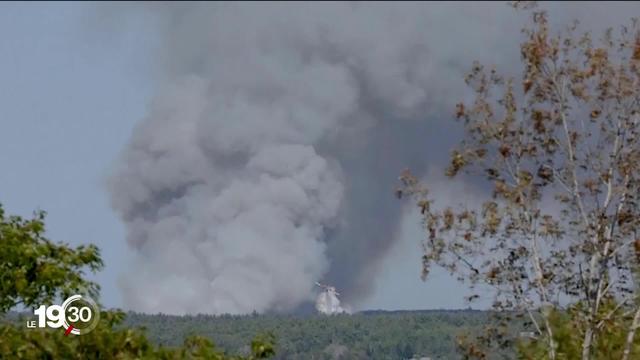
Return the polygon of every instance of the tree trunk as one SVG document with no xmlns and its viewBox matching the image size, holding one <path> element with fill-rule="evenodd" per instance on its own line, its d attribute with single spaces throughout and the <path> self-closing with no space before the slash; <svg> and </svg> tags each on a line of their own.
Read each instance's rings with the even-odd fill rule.
<svg viewBox="0 0 640 360">
<path fill-rule="evenodd" d="M 628 360 L 630 355 L 633 344 L 635 333 L 640 324 L 640 308 L 639 306 L 635 313 L 633 321 L 628 333 L 622 360 Z"/>
<path fill-rule="evenodd" d="M 583 340 L 582 349 L 582 355 L 581 359 L 584 360 L 588 360 L 590 359 L 591 349 L 593 338 L 593 331 L 591 327 L 590 327 L 586 330 L 585 335 Z"/>
</svg>

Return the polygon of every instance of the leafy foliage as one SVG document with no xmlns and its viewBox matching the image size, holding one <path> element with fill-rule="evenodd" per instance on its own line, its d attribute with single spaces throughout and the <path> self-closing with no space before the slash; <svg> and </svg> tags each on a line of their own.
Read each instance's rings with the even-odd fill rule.
<svg viewBox="0 0 640 360">
<path fill-rule="evenodd" d="M 586 310 L 580 308 L 585 304 L 575 304 L 566 311 L 552 311 L 549 317 L 557 345 L 556 351 L 558 359 L 577 359 L 581 357 L 584 334 L 585 324 L 580 324 L 581 317 L 575 315 Z M 595 359 L 619 359 L 623 358 L 626 345 L 630 320 L 624 321 L 617 317 L 610 317 L 603 325 L 597 338 L 593 345 L 592 354 Z M 520 358 L 528 360 L 543 359 L 547 357 L 546 343 L 537 339 L 519 341 L 517 348 Z M 603 317 L 615 310 L 618 304 L 610 301 L 603 304 L 601 309 Z M 635 342 L 630 350 L 630 358 L 637 358 L 640 354 L 640 342 Z"/>
<path fill-rule="evenodd" d="M 450 177 L 465 176 L 476 181 L 484 181 L 494 191 L 481 206 L 460 205 L 436 209 L 428 188 L 409 172 L 403 173 L 398 194 L 413 197 L 423 214 L 426 237 L 424 243 L 423 274 L 427 277 L 432 264 L 442 266 L 473 286 L 481 285 L 494 291 L 493 308 L 511 316 L 515 313 L 527 317 L 530 328 L 538 338 L 537 345 L 545 344 L 546 356 L 551 359 L 561 358 L 559 340 L 552 318 L 555 311 L 569 314 L 577 334 L 581 334 L 579 358 L 586 360 L 597 354 L 601 336 L 626 332 L 622 359 L 628 359 L 638 340 L 633 336 L 640 325 L 640 308 L 636 300 L 639 296 L 636 270 L 640 262 L 640 203 L 637 198 L 640 188 L 640 28 L 636 19 L 616 33 L 608 30 L 600 41 L 593 40 L 590 33 L 579 34 L 577 23 L 553 35 L 545 11 L 533 11 L 531 27 L 523 30 L 525 38 L 521 45 L 523 71 L 520 79 L 502 76 L 497 70 L 475 63 L 465 81 L 475 94 L 473 101 L 456 105 L 455 116 L 462 124 L 465 134 L 460 146 L 453 151 L 446 175 Z M 489 331 L 480 343 L 502 347 L 512 346 L 515 340 L 508 330 L 508 318 Z M 472 348 L 468 357 L 483 358 L 491 351 Z M 614 319 L 620 328 L 610 332 L 603 326 Z M 613 303 L 616 310 L 610 314 L 602 310 Z M 569 312 L 564 312 L 566 303 L 576 303 Z"/>
<path fill-rule="evenodd" d="M 180 347 L 158 347 L 151 343 L 142 331 L 128 328 L 116 327 L 125 319 L 125 313 L 118 311 L 106 311 L 102 313 L 100 325 L 93 331 L 88 334 L 71 338 L 64 336 L 63 332 L 50 330 L 26 330 L 18 325 L 8 324 L 0 328 L 0 357 L 16 359 L 163 359 L 205 359 L 222 360 L 261 359 L 271 357 L 273 353 L 273 346 L 264 341 L 273 339 L 257 339 L 252 342 L 252 353 L 246 357 L 234 356 L 228 356 L 208 339 L 200 336 L 192 336 L 185 339 Z"/>
<path fill-rule="evenodd" d="M 81 293 L 96 297 L 100 287 L 95 283 L 84 279 L 83 269 L 88 268 L 94 272 L 100 270 L 103 265 L 98 248 L 93 245 L 71 248 L 65 244 L 57 244 L 44 237 L 44 226 L 45 212 L 40 211 L 35 214 L 34 218 L 27 220 L 19 216 L 6 216 L 4 210 L 0 204 L 0 313 L 5 312 L 17 305 L 32 306 L 39 304 L 50 303 L 59 298 L 65 298 L 76 293 Z"/>
<path fill-rule="evenodd" d="M 64 298 L 77 293 L 97 297 L 99 289 L 98 285 L 85 279 L 83 269 L 87 268 L 95 272 L 103 266 L 98 248 L 92 245 L 73 248 L 61 243 L 54 243 L 43 236 L 45 212 L 38 212 L 32 220 L 25 220 L 18 216 L 7 216 L 0 205 L 0 316 L 18 304 L 28 307 L 54 302 L 58 298 Z M 157 347 L 149 341 L 143 331 L 118 327 L 126 317 L 122 311 L 101 311 L 100 324 L 91 332 L 85 335 L 68 338 L 61 330 L 25 329 L 23 321 L 15 322 L 7 318 L 0 325 L 0 358 L 13 359 L 205 359 L 221 360 L 228 359 L 248 360 L 269 358 L 274 355 L 273 337 L 256 338 L 251 344 L 251 350 L 247 356 L 230 356 L 215 347 L 210 340 L 200 336 L 192 336 L 185 339 L 182 346 L 173 348 Z"/>
</svg>

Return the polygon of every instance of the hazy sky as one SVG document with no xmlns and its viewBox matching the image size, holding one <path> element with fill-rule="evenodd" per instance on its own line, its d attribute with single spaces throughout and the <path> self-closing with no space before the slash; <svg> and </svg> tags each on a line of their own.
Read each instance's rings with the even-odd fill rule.
<svg viewBox="0 0 640 360">
<path fill-rule="evenodd" d="M 205 299 L 231 290 L 235 302 L 247 289 L 271 296 L 255 304 L 272 309 L 293 290 L 293 306 L 308 296 L 313 282 L 321 275 L 349 286 L 342 293 L 367 294 L 373 278 L 374 292 L 355 309 L 462 308 L 467 291 L 444 272 L 435 270 L 426 284 L 420 281 L 420 224 L 415 212 L 401 217 L 393 248 L 385 249 L 401 203 L 392 198 L 392 185 L 402 164 L 419 167 L 436 187 L 439 202 L 456 201 L 476 191 L 461 184 L 449 188 L 438 170 L 453 138 L 444 124 L 445 112 L 461 94 L 462 73 L 475 58 L 513 71 L 518 63 L 517 31 L 523 20 L 502 4 L 367 5 L 363 4 L 289 5 L 170 5 L 50 3 L 2 3 L 0 11 L 0 200 L 8 212 L 28 216 L 37 208 L 48 211 L 48 237 L 73 244 L 94 243 L 101 248 L 106 268 L 95 277 L 102 287 L 102 303 L 117 308 L 136 302 L 141 308 L 160 309 L 171 303 L 175 312 L 233 308 L 214 304 L 220 299 Z M 593 30 L 615 25 L 640 9 L 637 4 L 550 3 L 553 24 L 579 18 Z M 177 298 L 143 307 L 147 288 L 171 291 L 174 283 L 182 286 Z M 295 286 L 281 281 L 293 269 L 303 269 Z M 289 143 L 309 156 L 300 168 Z M 277 245 L 282 258 L 261 256 Z M 290 188 L 302 184 L 300 197 L 288 197 Z M 254 212 L 254 199 L 265 205 L 262 214 Z M 267 283 L 257 280 L 262 288 L 246 285 L 267 274 Z M 332 222 L 350 218 L 331 234 Z M 340 208 L 330 202 L 333 195 L 347 204 Z M 211 306 L 194 305 L 191 298 L 201 298 Z M 326 253 L 313 252 L 326 238 Z M 183 264 L 179 259 L 194 259 L 200 263 Z M 233 275 L 237 265 L 245 275 Z M 111 198 L 106 189 L 111 175 Z M 120 217 L 110 207 L 113 200 Z M 286 173 L 269 178 L 274 171 Z M 274 231 L 270 238 L 262 230 Z M 138 246 L 135 252 L 126 241 Z"/>
<path fill-rule="evenodd" d="M 8 212 L 28 216 L 37 208 L 48 211 L 48 237 L 73 244 L 94 243 L 101 248 L 106 268 L 95 277 L 102 287 L 102 302 L 109 307 L 124 307 L 122 286 L 133 261 L 139 261 L 127 244 L 125 228 L 111 208 L 107 188 L 107 177 L 115 174 L 116 159 L 131 142 L 134 125 L 147 121 L 137 140 L 143 146 L 159 139 L 162 146 L 173 146 L 171 123 L 165 123 L 152 99 L 157 97 L 189 112 L 191 102 L 212 113 L 213 128 L 203 128 L 210 136 L 236 130 L 235 124 L 225 129 L 224 118 L 235 113 L 216 113 L 217 107 L 207 102 L 219 98 L 214 86 L 219 76 L 223 90 L 237 86 L 240 92 L 266 85 L 285 90 L 284 111 L 296 110 L 300 98 L 302 112 L 322 118 L 327 114 L 312 108 L 328 99 L 341 106 L 341 97 L 332 93 L 330 76 L 343 83 L 341 91 L 355 91 L 370 102 L 345 105 L 367 108 L 356 115 L 396 119 L 389 107 L 399 110 L 423 103 L 438 106 L 455 85 L 451 77 L 477 54 L 500 64 L 513 65 L 518 54 L 513 42 L 518 23 L 504 7 L 432 5 L 423 15 L 392 8 L 388 17 L 387 10 L 373 7 L 321 7 L 326 12 L 315 17 L 305 7 L 289 12 L 265 8 L 232 10 L 212 24 L 218 36 L 209 37 L 212 12 L 174 5 L 149 9 L 129 4 L 116 6 L 72 3 L 2 3 L 0 7 L 0 200 Z M 467 292 L 447 274 L 436 270 L 425 284 L 420 279 L 420 225 L 417 215 L 408 213 L 401 219 L 396 242 L 382 262 L 374 281 L 375 291 L 356 309 L 466 308 L 463 297 Z M 592 4 L 552 4 L 554 19 L 564 22 L 578 16 L 594 28 L 610 25 L 639 9 L 635 4 L 602 5 Z M 410 126 L 395 132 L 395 122 L 387 122 L 391 136 L 387 137 L 384 129 L 375 131 L 377 143 L 396 148 L 390 159 L 397 161 L 412 146 L 411 161 L 441 158 L 446 149 L 431 146 L 431 152 L 416 156 L 422 140 Z M 368 190 L 386 191 L 389 178 L 367 189 L 366 171 L 371 170 L 392 178 L 395 167 L 379 163 L 388 154 L 372 155 L 350 185 L 363 188 L 355 198 L 366 210 Z M 189 93 L 172 90 L 170 81 L 192 71 L 202 76 L 208 87 L 194 92 L 203 99 L 191 99 Z M 329 58 L 317 68 L 299 67 L 299 73 L 287 70 L 289 62 L 295 65 L 307 50 Z M 429 132 L 433 143 L 446 138 L 435 121 L 418 123 L 414 129 Z M 365 67 L 361 73 L 331 65 L 331 56 L 343 56 Z M 349 271 L 349 251 L 342 255 L 338 245 L 332 255 L 334 271 Z M 440 200 L 459 199 L 462 193 L 473 197 L 473 190 L 461 187 L 438 192 Z M 165 22 L 160 26 L 140 13 L 154 9 Z M 336 155 L 337 148 L 324 148 L 348 165 L 360 165 L 360 160 Z M 375 235 L 376 229 L 369 229 L 358 239 L 361 250 L 367 250 L 367 236 Z M 360 230 L 357 226 L 340 239 L 348 247 Z M 193 139 L 188 138 L 174 153 L 188 152 Z M 135 199 L 123 183 L 115 194 Z M 364 74 L 366 80 L 353 90 L 353 78 Z M 328 38 L 337 49 L 323 49 L 321 45 Z M 168 178 L 184 176 L 159 167 Z M 402 149 L 403 136 L 413 136 L 411 144 Z M 318 88 L 307 88 L 308 79 L 317 79 Z M 376 204 L 392 204 L 380 193 Z M 396 22 L 399 17 L 412 18 L 415 22 Z M 224 134 L 212 145 L 224 145 Z M 315 128 L 315 122 L 305 119 L 307 127 Z M 358 276 L 347 276 L 355 287 Z M 431 181 L 439 178 L 431 167 Z M 264 51 L 251 56 L 253 47 Z M 387 217 L 388 211 L 370 213 Z M 245 65 L 241 73 L 228 73 Z M 143 176 L 133 181 L 151 182 Z M 421 48 L 423 36 L 429 45 Z M 174 269 L 162 268 L 169 275 Z M 297 28 L 307 31 L 296 35 Z M 382 104 L 370 103 L 383 98 Z M 259 42 L 266 38 L 265 48 Z"/>
<path fill-rule="evenodd" d="M 47 223 L 49 237 L 74 244 L 95 243 L 101 248 L 106 268 L 96 276 L 102 287 L 102 302 L 108 306 L 122 306 L 118 280 L 131 256 L 125 240 L 123 227 L 110 208 L 105 189 L 105 179 L 116 157 L 128 141 L 133 127 L 144 115 L 153 91 L 149 59 L 155 37 L 143 20 L 130 25 L 126 34 L 103 33 L 85 4 L 7 4 L 0 5 L 0 170 L 0 201 L 10 213 L 28 215 L 35 209 L 44 209 L 49 213 Z M 456 308 L 466 306 L 462 300 L 464 291 L 445 274 L 436 273 L 427 284 L 420 281 L 419 227 L 417 218 L 404 219 L 402 238 L 384 261 L 383 271 L 376 281 L 377 291 L 361 308 L 374 309 Z"/>
<path fill-rule="evenodd" d="M 50 238 L 75 244 L 94 243 L 100 247 L 107 266 L 97 277 L 103 288 L 102 297 L 105 304 L 115 306 L 120 304 L 116 281 L 120 267 L 128 253 L 123 237 L 123 229 L 110 209 L 103 185 L 107 171 L 116 154 L 124 145 L 134 124 L 142 115 L 149 97 L 149 85 L 138 71 L 136 61 L 140 61 L 147 43 L 142 33 L 132 33 L 130 37 L 112 43 L 88 41 L 96 37 L 86 37 L 85 8 L 79 4 L 32 3 L 16 4 L 0 4 L 0 154 L 0 199 L 8 212 L 26 215 L 39 208 L 48 211 L 47 227 Z"/>
</svg>

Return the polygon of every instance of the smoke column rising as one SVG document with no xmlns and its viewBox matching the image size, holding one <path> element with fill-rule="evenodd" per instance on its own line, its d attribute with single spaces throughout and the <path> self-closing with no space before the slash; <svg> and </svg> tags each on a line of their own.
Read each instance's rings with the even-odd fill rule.
<svg viewBox="0 0 640 360">
<path fill-rule="evenodd" d="M 449 118 L 451 105 L 464 95 L 462 77 L 474 58 L 509 71 L 517 61 L 518 28 L 524 19 L 504 4 L 383 4 L 379 3 L 199 4 L 143 5 L 143 13 L 156 19 L 162 46 L 156 55 L 159 74 L 157 92 L 145 118 L 137 125 L 108 182 L 113 206 L 127 227 L 127 240 L 137 256 L 123 283 L 125 305 L 137 311 L 175 313 L 238 313 L 293 310 L 314 300 L 314 281 L 325 280 L 339 287 L 347 301 L 355 304 L 370 294 L 380 260 L 393 244 L 400 206 L 391 193 L 400 170 L 408 165 L 419 172 L 426 170 L 426 164 L 446 157 L 452 128 L 437 119 Z"/>
</svg>

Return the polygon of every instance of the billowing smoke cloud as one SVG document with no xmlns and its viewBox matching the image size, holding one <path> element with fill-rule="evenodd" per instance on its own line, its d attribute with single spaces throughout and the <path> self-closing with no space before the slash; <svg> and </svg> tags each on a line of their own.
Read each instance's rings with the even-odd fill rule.
<svg viewBox="0 0 640 360">
<path fill-rule="evenodd" d="M 314 282 L 323 279 L 340 288 L 346 301 L 356 303 L 370 293 L 380 260 L 391 246 L 401 204 L 391 194 L 400 170 L 408 166 L 419 172 L 446 156 L 454 129 L 438 119 L 449 118 L 451 105 L 464 95 L 462 75 L 474 58 L 510 70 L 518 61 L 518 31 L 524 17 L 503 4 L 400 4 L 360 3 L 270 4 L 155 4 L 143 10 L 156 21 L 161 40 L 157 66 L 157 93 L 147 115 L 136 128 L 109 182 L 113 206 L 126 224 L 127 240 L 136 253 L 136 261 L 123 280 L 125 304 L 135 310 L 171 313 L 244 313 L 254 311 L 289 311 L 314 299 Z"/>
</svg>

